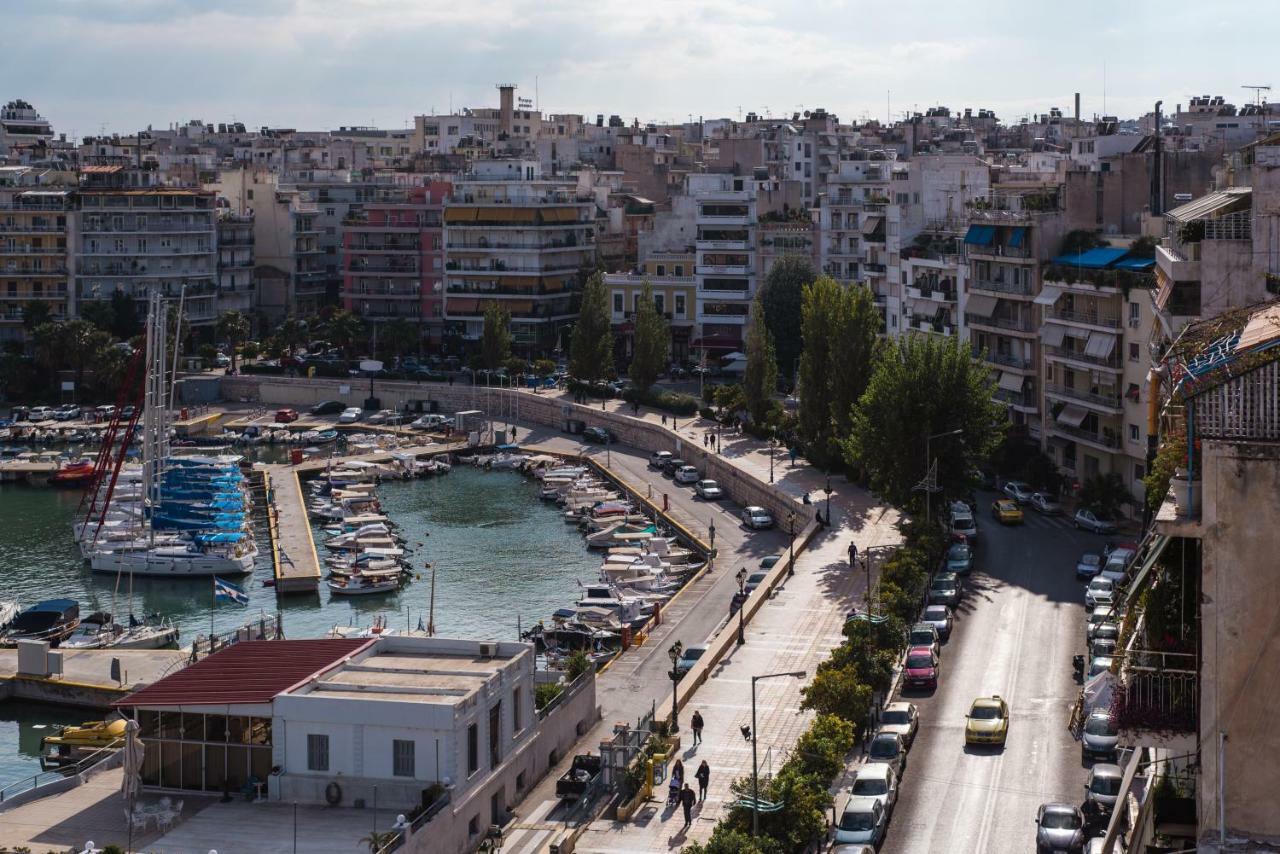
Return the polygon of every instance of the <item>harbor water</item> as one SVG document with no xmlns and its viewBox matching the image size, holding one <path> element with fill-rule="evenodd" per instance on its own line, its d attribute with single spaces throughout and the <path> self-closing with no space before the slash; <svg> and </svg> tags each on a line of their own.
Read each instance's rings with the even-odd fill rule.
<svg viewBox="0 0 1280 854">
<path fill-rule="evenodd" d="M 259 544 L 263 556 L 254 574 L 240 580 L 249 596 L 248 607 L 213 601 L 211 580 L 134 579 L 130 598 L 130 578 L 91 573 L 82 562 L 70 530 L 81 493 L 15 484 L 0 486 L 0 599 L 15 599 L 24 605 L 55 596 L 78 599 L 82 615 L 98 609 L 124 615 L 161 614 L 179 625 L 183 647 L 211 628 L 220 634 L 279 610 L 287 638 L 321 637 L 337 625 L 367 625 L 380 616 L 392 630 L 427 622 L 431 587 L 430 563 L 435 569 L 435 627 L 438 635 L 515 641 L 519 624 L 525 628 L 578 598 L 578 583 L 596 579 L 600 559 L 588 552 L 576 528 L 563 524 L 560 507 L 539 501 L 535 482 L 513 472 L 489 472 L 457 464 L 450 474 L 422 480 L 384 483 L 377 489 L 385 512 L 398 526 L 412 552 L 414 574 L 397 594 L 333 598 L 323 583 L 319 594 L 278 598 L 263 582 L 272 578 L 267 543 Z M 0 787 L 39 770 L 34 758 L 19 754 L 16 720 L 30 718 L 27 727 L 38 725 L 48 708 L 8 702 L 0 707 Z M 67 723 L 60 715 L 48 723 Z M 70 714 L 78 722 L 86 713 Z"/>
</svg>

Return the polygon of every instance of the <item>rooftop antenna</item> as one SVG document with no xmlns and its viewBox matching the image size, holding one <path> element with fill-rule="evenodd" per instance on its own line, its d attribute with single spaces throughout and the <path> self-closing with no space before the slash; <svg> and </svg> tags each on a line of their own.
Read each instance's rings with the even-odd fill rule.
<svg viewBox="0 0 1280 854">
<path fill-rule="evenodd" d="M 1106 62 L 1104 58 L 1102 69 L 1102 112 L 1105 117 L 1107 115 L 1106 98 L 1107 76 Z"/>
<path fill-rule="evenodd" d="M 1245 85 L 1241 88 L 1252 89 L 1255 93 L 1255 103 L 1260 107 L 1264 106 L 1265 104 L 1263 93 L 1265 91 L 1269 92 L 1273 88 L 1269 85 Z"/>
</svg>

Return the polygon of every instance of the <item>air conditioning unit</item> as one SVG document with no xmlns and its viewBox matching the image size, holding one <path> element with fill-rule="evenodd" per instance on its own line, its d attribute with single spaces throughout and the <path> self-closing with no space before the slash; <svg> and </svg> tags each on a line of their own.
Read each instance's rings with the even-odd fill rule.
<svg viewBox="0 0 1280 854">
<path fill-rule="evenodd" d="M 479 655 L 483 658 L 491 658 L 495 656 L 497 651 L 497 645 L 492 643 L 479 643 Z"/>
</svg>

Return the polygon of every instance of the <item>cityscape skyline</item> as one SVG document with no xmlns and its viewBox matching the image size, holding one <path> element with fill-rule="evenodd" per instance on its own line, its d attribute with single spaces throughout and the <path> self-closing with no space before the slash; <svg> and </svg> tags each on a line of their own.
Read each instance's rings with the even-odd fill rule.
<svg viewBox="0 0 1280 854">
<path fill-rule="evenodd" d="M 1081 93 L 1081 114 L 1139 118 L 1163 98 L 1166 111 L 1196 95 L 1221 95 L 1239 105 L 1255 98 L 1255 48 L 1264 48 L 1265 34 L 1229 24 L 1245 4 L 1182 5 L 1179 15 L 1145 2 L 1121 9 L 1092 2 L 1053 32 L 1029 32 L 1018 6 L 1004 0 L 985 4 L 985 19 L 926 0 L 908 0 L 894 18 L 870 20 L 871 3 L 828 0 L 813 5 L 704 3 L 694 14 L 670 2 L 639 10 L 617 2 L 594 6 L 502 0 L 480 4 L 486 20 L 510 22 L 476 27 L 477 10 L 393 0 L 348 4 L 319 0 L 254 3 L 232 0 L 211 11 L 202 3 L 153 1 L 13 3 L 6 12 L 22 37 L 0 58 L 0 73 L 68 137 L 166 126 L 194 119 L 320 130 L 346 125 L 408 127 L 414 115 L 497 105 L 494 83 L 510 80 L 544 113 L 619 114 L 625 122 L 670 122 L 757 114 L 781 117 L 821 106 L 846 121 L 893 120 L 935 105 L 992 109 L 1007 124 L 1057 106 L 1069 114 L 1075 92 Z M 1208 35 L 1220 31 L 1232 49 L 1210 48 L 1163 62 L 1158 46 L 1189 29 Z M 1135 32 L 1158 49 L 1134 51 Z M 202 51 L 208 67 L 190 64 Z"/>
</svg>

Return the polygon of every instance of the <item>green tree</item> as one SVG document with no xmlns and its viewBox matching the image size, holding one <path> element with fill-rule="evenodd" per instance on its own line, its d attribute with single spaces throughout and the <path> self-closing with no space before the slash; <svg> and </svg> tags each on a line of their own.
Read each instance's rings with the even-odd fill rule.
<svg viewBox="0 0 1280 854">
<path fill-rule="evenodd" d="M 69 370 L 73 372 L 77 391 L 81 390 L 86 369 L 102 359 L 104 352 L 111 343 L 110 335 L 87 321 L 78 319 L 65 323 L 46 323 L 34 329 L 33 336 L 38 360 L 50 371 Z"/>
<path fill-rule="evenodd" d="M 771 780 L 759 779 L 759 792 L 761 800 L 783 804 L 783 809 L 758 815 L 761 835 L 774 840 L 779 852 L 800 852 L 806 850 L 823 836 L 827 829 L 826 817 L 833 799 L 827 788 L 828 781 L 803 772 L 798 765 L 788 762 Z M 728 820 L 731 828 L 749 831 L 752 821 L 752 812 L 748 806 L 734 806 Z M 749 776 L 733 781 L 731 788 L 737 798 L 746 799 L 752 797 L 753 781 Z"/>
<path fill-rule="evenodd" d="M 335 312 L 326 324 L 327 334 L 332 343 L 341 350 L 346 357 L 350 358 L 356 345 L 366 340 L 366 329 L 364 321 L 354 313 L 346 310 L 340 310 Z"/>
<path fill-rule="evenodd" d="M 1122 507 L 1133 502 L 1133 498 L 1119 473 L 1109 471 L 1109 473 L 1096 475 L 1084 481 L 1079 494 L 1079 505 L 1108 518 L 1117 516 Z"/>
<path fill-rule="evenodd" d="M 754 424 L 763 425 L 777 386 L 777 375 L 778 369 L 774 345 L 761 299 L 758 295 L 753 305 L 751 321 L 746 344 L 747 361 L 742 386 L 748 411 Z"/>
<path fill-rule="evenodd" d="M 492 300 L 485 304 L 480 351 L 481 349 L 482 365 L 489 370 L 495 370 L 503 365 L 511 356 L 510 314 L 500 300 Z"/>
<path fill-rule="evenodd" d="M 110 301 L 98 300 L 87 300 L 80 305 L 79 314 L 81 318 L 92 323 L 104 331 L 111 333 L 116 328 L 115 311 Z"/>
<path fill-rule="evenodd" d="M 853 407 L 865 391 L 870 380 L 879 346 L 880 318 L 871 289 L 861 286 L 852 286 L 844 289 L 840 295 L 839 309 L 832 319 L 831 345 L 833 364 L 839 368 L 831 372 L 829 393 L 833 434 L 836 438 L 848 436 L 852 428 Z"/>
<path fill-rule="evenodd" d="M 785 256 L 774 263 L 766 276 L 759 295 L 763 302 L 766 322 L 775 347 L 777 370 L 788 385 L 794 383 L 803 345 L 802 314 L 803 290 L 816 279 L 816 274 L 809 260 L 803 256 Z"/>
<path fill-rule="evenodd" d="M 651 285 L 646 281 L 643 285 L 634 321 L 633 355 L 629 370 L 629 376 L 633 385 L 642 394 L 648 393 L 666 364 L 670 340 L 670 333 L 666 319 L 657 311 Z"/>
<path fill-rule="evenodd" d="M 840 313 L 842 298 L 840 285 L 828 276 L 822 276 L 803 289 L 801 312 L 803 347 L 799 363 L 799 406 L 798 415 L 799 431 L 809 459 L 825 469 L 839 459 L 833 447 L 834 427 L 831 410 L 832 377 L 838 367 L 834 364 L 837 343 L 834 339 L 832 322 Z"/>
<path fill-rule="evenodd" d="M 855 747 L 856 730 L 853 724 L 836 715 L 818 715 L 808 730 L 797 739 L 792 755 L 800 771 L 821 780 L 832 780 L 845 768 L 845 756 Z"/>
<path fill-rule="evenodd" d="M 221 314 L 216 324 L 216 334 L 228 344 L 231 372 L 235 373 L 237 369 L 237 361 L 240 344 L 246 339 L 250 332 L 250 321 L 246 316 L 237 310 L 232 310 Z"/>
<path fill-rule="evenodd" d="M 43 300 L 29 300 L 22 305 L 22 313 L 23 326 L 28 334 L 32 333 L 36 328 L 50 321 L 53 313 L 50 304 Z"/>
<path fill-rule="evenodd" d="M 390 353 L 393 358 L 399 358 L 411 353 L 417 352 L 421 338 L 418 324 L 406 318 L 394 318 L 381 325 L 378 331 L 378 337 L 386 351 Z"/>
<path fill-rule="evenodd" d="M 554 373 L 556 369 L 556 365 L 552 360 L 546 359 L 539 359 L 534 361 L 532 367 L 535 373 L 540 377 L 547 377 Z"/>
<path fill-rule="evenodd" d="M 811 709 L 821 714 L 835 715 L 856 725 L 865 720 L 871 701 L 871 687 L 859 681 L 853 668 L 828 667 L 819 669 L 811 683 L 803 689 L 802 709 Z"/>
<path fill-rule="evenodd" d="M 992 400 L 994 384 L 990 372 L 954 339 L 941 339 L 934 336 L 910 336 L 884 344 L 867 389 L 854 408 L 851 433 L 842 442 L 847 463 L 862 466 L 869 474 L 873 489 L 892 504 L 907 505 L 917 493 L 912 489 L 924 479 L 931 462 L 925 460 L 927 436 L 959 429 L 960 435 L 934 438 L 928 450 L 938 467 L 938 485 L 944 489 L 963 482 L 976 463 L 987 458 L 1002 436 L 1005 419 L 1004 407 Z"/>
<path fill-rule="evenodd" d="M 112 294 L 110 301 L 112 324 L 108 331 L 118 340 L 128 340 L 140 334 L 142 330 L 142 325 L 137 302 L 122 290 L 116 289 Z"/>
<path fill-rule="evenodd" d="M 598 272 L 589 277 L 584 287 L 579 317 L 573 330 L 570 352 L 570 373 L 575 379 L 589 383 L 603 379 L 613 372 L 613 344 L 608 296 L 604 284 L 603 275 Z"/>
<path fill-rule="evenodd" d="M 681 849 L 684 854 L 779 854 L 782 850 L 781 846 L 770 837 L 752 837 L 749 831 L 730 826 L 727 822 L 722 822 L 714 828 L 711 838 L 705 843 L 690 842 Z"/>
<path fill-rule="evenodd" d="M 742 386 L 738 384 L 717 385 L 711 400 L 721 411 L 723 415 L 730 416 L 747 408 L 747 400 Z"/>
<path fill-rule="evenodd" d="M 284 350 L 291 357 L 295 351 L 306 346 L 310 337 L 310 329 L 307 323 L 291 316 L 280 323 L 275 332 L 274 336 L 277 340 L 278 346 Z"/>
</svg>

